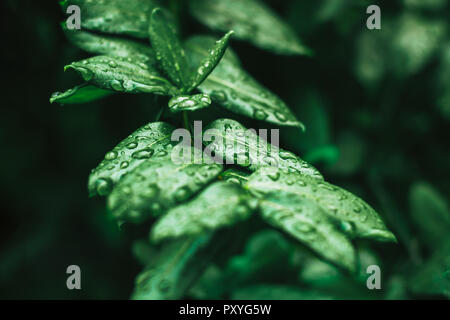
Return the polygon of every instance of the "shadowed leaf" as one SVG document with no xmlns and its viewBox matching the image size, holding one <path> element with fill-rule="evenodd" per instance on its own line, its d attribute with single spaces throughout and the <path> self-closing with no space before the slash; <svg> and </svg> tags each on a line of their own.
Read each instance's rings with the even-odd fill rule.
<svg viewBox="0 0 450 320">
<path fill-rule="evenodd" d="M 62 104 L 77 104 L 86 103 L 97 100 L 110 95 L 114 93 L 113 91 L 107 90 L 102 89 L 95 86 L 90 85 L 86 84 L 82 84 L 74 87 L 63 92 L 56 92 L 51 95 L 50 102 L 52 103 L 56 102 Z"/>
<path fill-rule="evenodd" d="M 236 38 L 248 41 L 257 46 L 280 54 L 295 55 L 311 55 L 311 50 L 301 43 L 291 28 L 278 16 L 261 2 L 257 0 L 245 0 L 247 1 L 233 0 L 222 1 L 220 0 L 194 0 L 189 2 L 191 14 L 199 21 L 212 29 L 225 32 L 231 29 L 235 31 Z"/>
</svg>

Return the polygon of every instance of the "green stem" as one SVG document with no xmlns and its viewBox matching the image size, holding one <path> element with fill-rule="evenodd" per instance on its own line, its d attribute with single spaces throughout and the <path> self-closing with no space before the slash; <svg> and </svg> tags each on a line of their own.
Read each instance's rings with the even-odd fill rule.
<svg viewBox="0 0 450 320">
<path fill-rule="evenodd" d="M 190 131 L 189 119 L 187 111 L 183 111 L 183 120 L 185 129 L 189 130 Z"/>
</svg>

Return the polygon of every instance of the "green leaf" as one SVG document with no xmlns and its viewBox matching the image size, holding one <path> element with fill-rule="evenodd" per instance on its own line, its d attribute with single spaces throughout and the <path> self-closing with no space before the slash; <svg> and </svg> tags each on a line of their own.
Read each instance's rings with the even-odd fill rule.
<svg viewBox="0 0 450 320">
<path fill-rule="evenodd" d="M 189 111 L 193 111 L 205 108 L 210 106 L 211 100 L 209 96 L 205 94 L 196 94 L 198 95 L 186 96 L 187 95 L 180 96 L 176 96 L 171 99 L 168 104 L 169 108 L 172 112 Z"/>
<path fill-rule="evenodd" d="M 324 181 L 312 179 L 306 175 L 302 175 L 297 173 L 286 173 L 274 167 L 262 168 L 250 176 L 247 186 L 249 191 L 257 195 L 263 195 L 273 192 L 286 192 L 294 194 L 300 199 L 311 200 L 304 203 L 309 207 L 315 206 L 317 212 L 321 211 L 325 212 L 331 217 L 339 221 L 342 229 L 345 233 L 351 237 L 364 238 L 382 241 L 387 241 L 396 242 L 396 238 L 386 227 L 376 211 L 361 199 L 349 192 Z"/>
<path fill-rule="evenodd" d="M 108 56 L 96 56 L 91 58 L 73 63 L 65 67 L 65 70 L 70 69 L 76 70 L 82 77 L 86 81 L 100 88 L 121 92 L 132 93 L 152 93 L 162 95 L 171 95 L 175 94 L 179 91 L 155 69 L 153 67 L 151 62 L 145 63 L 131 57 L 127 58 Z"/>
<path fill-rule="evenodd" d="M 227 291 L 232 291 L 243 286 L 260 281 L 267 281 L 274 282 L 281 281 L 293 271 L 297 271 L 293 263 L 294 246 L 290 241 L 277 230 L 266 228 L 252 235 L 247 241 L 243 253 L 232 257 L 228 262 L 224 272 L 223 286 L 226 286 Z"/>
<path fill-rule="evenodd" d="M 97 100 L 110 95 L 114 93 L 113 91 L 107 90 L 102 89 L 95 86 L 90 85 L 86 84 L 82 84 L 63 92 L 57 92 L 53 93 L 50 99 L 50 103 L 56 102 L 62 104 L 77 104 L 86 103 Z"/>
<path fill-rule="evenodd" d="M 153 228 L 151 234 L 152 241 L 157 242 L 168 239 L 199 235 L 208 231 L 212 231 L 224 227 L 229 227 L 250 217 L 254 210 L 256 205 L 256 201 L 250 201 L 250 197 L 239 186 L 222 182 L 216 182 L 204 190 L 195 198 L 189 202 L 178 206 L 168 211 L 156 224 Z"/>
<path fill-rule="evenodd" d="M 280 54 L 295 55 L 311 55 L 311 50 L 301 43 L 291 28 L 279 17 L 275 13 L 260 2 L 256 0 L 229 0 L 225 1 L 217 0 L 193 0 L 189 2 L 191 14 L 199 21 L 212 29 L 225 32 L 231 29 L 235 31 L 236 38 L 248 41 L 254 45 Z"/>
<path fill-rule="evenodd" d="M 73 5 L 79 6 L 81 10 L 81 27 L 85 29 L 115 34 L 121 34 L 141 38 L 148 38 L 148 32 L 149 16 L 153 9 L 157 6 L 159 1 L 151 0 L 129 0 L 125 1 L 121 0 L 106 0 L 102 1 L 80 0 L 68 0 L 60 2 L 65 13 L 68 6 Z"/>
<path fill-rule="evenodd" d="M 190 77 L 189 70 L 185 52 L 179 40 L 175 27 L 168 17 L 165 10 L 157 8 L 152 11 L 149 32 L 150 39 L 152 46 L 155 50 L 157 59 L 162 69 L 177 86 L 185 92 L 190 85 L 189 78 Z"/>
<path fill-rule="evenodd" d="M 88 185 L 90 195 L 93 196 L 97 194 L 104 196 L 110 193 L 121 177 L 132 171 L 140 164 L 153 156 L 156 157 L 167 154 L 172 146 L 171 141 L 171 137 L 174 127 L 166 123 L 159 122 L 150 123 L 140 128 L 121 142 L 109 152 L 106 155 L 103 161 L 91 172 Z"/>
<path fill-rule="evenodd" d="M 234 53 L 227 54 L 231 51 L 228 49 L 222 60 L 205 80 L 197 89 L 202 92 L 210 95 L 214 102 L 226 109 L 232 112 L 262 121 L 273 123 L 283 126 L 292 126 L 304 129 L 303 124 L 298 121 L 284 102 L 277 96 L 261 85 L 246 72 L 241 67 Z M 190 39 L 186 43 L 187 53 L 192 66 L 195 67 L 204 59 L 208 56 L 208 51 L 203 45 L 207 43 L 207 38 L 195 37 Z"/>
<path fill-rule="evenodd" d="M 198 67 L 191 80 L 190 88 L 186 91 L 189 92 L 193 90 L 197 87 L 205 80 L 218 64 L 221 60 L 228 46 L 229 40 L 234 31 L 229 31 L 223 38 L 216 42 L 213 48 L 209 50 L 209 55 L 204 58 L 201 62 L 199 67 Z"/>
<path fill-rule="evenodd" d="M 160 216 L 168 210 L 175 206 L 185 202 L 218 176 L 222 170 L 222 166 L 218 164 L 203 163 L 193 160 L 189 163 L 185 162 L 180 163 L 172 160 L 172 153 L 175 153 L 174 148 L 169 155 L 154 160 L 150 159 L 145 161 L 121 180 L 109 196 L 108 201 L 108 207 L 116 218 L 120 220 L 128 220 L 138 223 L 145 220 L 150 216 Z"/>
<path fill-rule="evenodd" d="M 202 61 L 209 57 L 209 52 L 207 48 L 211 48 L 216 46 L 217 42 L 215 38 L 211 36 L 205 35 L 195 35 L 188 38 L 184 43 L 190 63 L 195 63 L 195 65 L 200 65 Z M 241 63 L 237 55 L 230 46 L 225 51 L 221 61 L 241 66 Z M 190 61 L 192 59 L 194 61 Z M 191 66 L 194 67 L 194 65 Z"/>
<path fill-rule="evenodd" d="M 250 174 L 250 173 L 247 172 L 239 169 L 234 168 L 230 168 L 223 172 L 219 177 L 219 179 L 224 180 L 222 181 L 244 186 L 247 181 Z"/>
<path fill-rule="evenodd" d="M 157 257 L 136 277 L 135 289 L 131 299 L 140 300 L 153 300 L 180 299 L 203 272 L 220 246 L 219 242 L 210 235 L 206 235 L 193 239 L 183 240 L 166 244 L 160 251 Z"/>
<path fill-rule="evenodd" d="M 218 155 L 227 160 L 227 163 L 233 163 L 252 171 L 262 167 L 276 165 L 281 169 L 288 172 L 298 172 L 302 174 L 310 176 L 315 179 L 323 180 L 322 175 L 313 167 L 292 153 L 282 149 L 277 149 L 265 140 L 257 135 L 254 131 L 249 131 L 237 121 L 229 119 L 219 119 L 214 121 L 205 128 L 205 133 L 210 130 L 215 140 L 209 144 L 208 148 L 212 150 Z"/>
<path fill-rule="evenodd" d="M 449 232 L 450 228 L 450 211 L 446 202 L 442 196 L 430 184 L 423 182 L 419 182 L 412 185 L 409 195 L 409 201 L 412 220 L 415 224 L 423 240 L 428 246 L 430 249 L 434 249 L 440 245 L 443 241 L 448 241 L 450 238 Z"/>
<path fill-rule="evenodd" d="M 326 212 L 325 210 L 317 206 L 315 202 L 309 199 L 300 197 L 296 194 L 277 190 L 271 190 L 271 192 L 266 193 L 260 201 L 260 208 L 263 219 L 271 225 L 284 231 L 298 240 L 310 248 L 320 256 L 338 266 L 355 272 L 356 264 L 355 252 L 351 243 L 343 233 L 336 227 L 335 222 Z"/>
<path fill-rule="evenodd" d="M 69 41 L 76 46 L 88 52 L 95 54 L 117 56 L 124 58 L 128 58 L 137 59 L 141 62 L 146 63 L 150 63 L 154 69 L 157 63 L 154 51 L 149 44 L 145 44 L 137 41 L 106 35 L 100 35 L 82 30 L 68 30 L 64 22 L 62 26 L 64 32 Z"/>
</svg>

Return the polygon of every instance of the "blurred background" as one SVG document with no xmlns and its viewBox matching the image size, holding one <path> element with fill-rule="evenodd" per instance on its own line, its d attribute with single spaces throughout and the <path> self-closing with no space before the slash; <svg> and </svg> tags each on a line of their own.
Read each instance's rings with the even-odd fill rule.
<svg viewBox="0 0 450 320">
<path fill-rule="evenodd" d="M 271 231 L 255 232 L 236 252 L 236 256 L 209 270 L 188 296 L 195 298 L 224 297 L 208 288 L 221 269 L 240 274 L 242 283 L 248 286 L 264 281 L 282 283 L 270 298 L 384 298 L 391 299 L 444 298 L 450 296 L 450 146 L 448 133 L 450 117 L 450 42 L 449 33 L 450 6 L 447 0 L 397 0 L 393 1 L 300 0 L 272 1 L 266 3 L 286 20 L 305 43 L 316 52 L 313 58 L 280 56 L 263 51 L 243 42 L 233 41 L 231 45 L 250 74 L 285 101 L 308 129 L 304 134 L 290 128 L 281 130 L 281 145 L 297 153 L 318 168 L 329 181 L 359 195 L 378 211 L 399 240 L 398 244 L 359 243 L 361 260 L 379 264 L 382 269 L 382 291 L 369 293 L 364 282 L 352 280 L 299 249 L 290 249 L 290 244 Z M 108 151 L 135 129 L 153 119 L 158 110 L 152 108 L 152 97 L 144 95 L 115 95 L 93 103 L 62 106 L 48 103 L 52 92 L 65 90 L 80 82 L 75 73 L 62 71 L 68 63 L 90 56 L 68 43 L 59 25 L 66 18 L 56 1 L 24 1 L 2 0 L 3 49 L 1 53 L 3 85 L 0 124 L 1 161 L 0 166 L 0 299 L 128 299 L 141 266 L 133 256 L 133 232 L 121 232 L 106 210 L 104 199 L 88 198 L 86 177 Z M 80 265 L 82 272 L 82 290 L 69 291 L 66 287 L 66 267 L 73 264 Z M 366 9 L 369 4 L 379 4 L 382 12 L 382 30 L 366 29 Z M 186 15 L 182 18 L 185 35 L 209 31 Z M 284 259 L 289 262 L 282 279 L 270 279 Z M 318 295 L 303 296 L 292 289 L 293 285 L 308 289 L 299 292 L 313 292 Z M 252 292 L 239 291 L 231 296 L 237 298 L 252 298 Z M 262 124 L 246 120 L 247 126 L 256 128 Z M 258 273 L 258 265 L 268 274 Z"/>
</svg>

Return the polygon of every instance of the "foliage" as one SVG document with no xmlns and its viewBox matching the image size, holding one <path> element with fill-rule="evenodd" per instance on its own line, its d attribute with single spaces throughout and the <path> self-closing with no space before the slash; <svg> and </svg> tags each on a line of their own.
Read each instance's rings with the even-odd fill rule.
<svg viewBox="0 0 450 320">
<path fill-rule="evenodd" d="M 262 220 L 298 240 L 324 259 L 352 273 L 356 267 L 355 249 L 349 239 L 359 237 L 385 241 L 396 241 L 395 236 L 387 230 L 377 213 L 359 198 L 326 182 L 317 170 L 294 154 L 282 149 L 278 150 L 256 134 L 244 138 L 245 127 L 233 120 L 219 119 L 209 124 L 208 129 L 215 129 L 224 141 L 220 146 L 217 139 L 207 147 L 215 151 L 215 156 L 231 164 L 236 157 L 238 165 L 251 172 L 245 184 L 231 184 L 216 182 L 199 193 L 205 187 L 226 168 L 216 165 L 208 165 L 201 157 L 190 164 L 174 164 L 170 155 L 175 151 L 169 139 L 170 127 L 167 123 L 150 123 L 128 137 L 105 156 L 105 160 L 92 172 L 89 183 L 91 194 L 108 195 L 108 206 L 120 223 L 127 222 L 142 223 L 150 217 L 162 217 L 150 228 L 152 242 L 198 236 L 205 233 L 232 226 L 259 212 Z M 129 56 L 118 56 L 115 51 L 91 50 L 102 55 L 72 63 L 64 68 L 77 70 L 86 84 L 100 89 L 130 93 L 147 93 L 172 96 L 168 106 L 172 112 L 183 111 L 187 120 L 187 112 L 207 107 L 212 103 L 208 94 L 219 104 L 226 99 L 224 91 L 232 97 L 237 92 L 240 97 L 225 106 L 231 111 L 278 124 L 300 126 L 284 103 L 243 73 L 235 53 L 229 58 L 224 57 L 233 30 L 212 46 L 207 47 L 208 38 L 194 38 L 184 47 L 178 36 L 177 26 L 171 13 L 164 8 L 155 7 L 150 14 L 148 33 L 151 45 L 146 48 L 147 56 L 139 57 L 132 52 L 138 44 L 120 43 Z M 250 39 L 257 45 L 280 53 L 303 54 L 307 52 L 286 25 L 258 2 L 209 2 L 193 1 L 190 9 L 199 20 L 222 30 L 221 18 L 232 22 L 230 26 L 236 28 L 238 38 Z M 102 5 L 81 1 L 81 5 L 92 15 L 99 15 L 93 24 L 88 18 L 83 26 L 89 30 L 142 37 L 142 18 L 135 25 L 127 14 L 141 14 L 138 3 L 130 2 L 131 10 L 125 10 L 119 2 L 112 1 L 103 4 L 106 12 L 96 11 Z M 151 274 L 145 272 L 138 277 L 138 298 L 161 298 L 152 293 L 155 281 L 170 281 L 166 279 L 156 280 L 160 272 L 167 273 L 162 261 Z M 182 279 L 175 278 L 172 285 L 183 288 L 166 294 L 165 298 L 181 298 L 189 287 L 177 283 Z M 108 20 L 127 21 L 117 28 L 101 21 L 106 16 Z M 162 251 L 163 261 L 179 254 L 177 250 Z M 92 47 L 87 39 L 79 44 L 81 48 Z M 87 100 L 85 92 L 75 90 L 72 96 L 80 94 Z M 185 52 L 202 53 L 202 57 L 193 57 Z M 260 108 L 256 109 L 251 100 L 260 101 Z M 197 88 L 204 94 L 188 95 Z M 241 17 L 244 12 L 252 13 L 252 17 Z M 192 254 L 187 244 L 185 255 Z M 63 7 L 76 2 L 65 1 Z M 261 97 L 271 102 L 262 104 Z M 181 271 L 191 265 L 180 266 Z M 255 108 L 251 114 L 247 108 Z M 252 31 L 253 22 L 257 31 Z M 270 170 L 274 165 L 279 168 Z"/>
<path fill-rule="evenodd" d="M 70 89 L 51 95 L 50 102 L 66 105 L 86 104 L 57 110 L 64 118 L 80 112 L 78 127 L 61 125 L 61 130 L 73 130 L 62 137 L 77 136 L 66 154 L 83 149 L 89 156 L 77 167 L 80 150 L 66 161 L 77 176 L 102 153 L 106 155 L 88 177 L 89 196 L 105 196 L 107 215 L 115 220 L 109 225 L 102 219 L 94 225 L 98 238 L 115 233 L 112 226 L 120 225 L 119 239 L 130 239 L 134 256 L 145 267 L 136 278 L 132 299 L 221 298 L 248 299 L 308 299 L 448 297 L 449 250 L 448 246 L 449 214 L 445 182 L 439 182 L 448 171 L 448 155 L 440 139 L 428 138 L 433 127 L 441 129 L 447 116 L 448 58 L 448 41 L 442 1 L 402 1 L 383 14 L 383 32 L 363 30 L 360 24 L 366 5 L 325 0 L 316 2 L 290 1 L 277 5 L 260 1 L 126 1 L 61 0 L 62 9 L 74 3 L 84 11 L 81 30 L 62 30 L 72 45 L 63 60 L 74 56 L 75 47 L 87 52 L 65 67 L 67 73 L 59 82 Z M 191 131 L 194 118 L 209 124 L 203 130 L 215 129 L 228 143 L 207 145 L 224 164 L 196 161 L 197 149 L 188 149 L 194 156 L 192 163 L 176 164 L 170 159 L 176 144 L 170 139 L 173 129 L 182 126 Z M 421 90 L 402 89 L 420 87 L 417 80 L 425 75 L 433 81 L 423 89 L 436 95 L 431 116 L 412 107 Z M 239 132 L 257 127 L 280 128 L 283 148 L 277 149 L 255 133 L 243 139 Z M 371 292 L 365 287 L 367 265 L 379 264 L 383 271 L 383 291 Z M 433 160 L 412 153 L 414 137 L 422 148 L 427 145 Z M 104 216 L 104 205 L 94 198 L 88 204 Z M 102 102 L 115 106 L 98 122 Z M 210 35 L 198 34 L 198 30 L 216 32 Z M 122 266 L 131 263 L 123 253 Z M 81 201 L 79 194 L 66 193 Z M 347 52 L 327 48 L 348 48 Z M 75 85 L 75 74 L 82 77 Z"/>
</svg>

